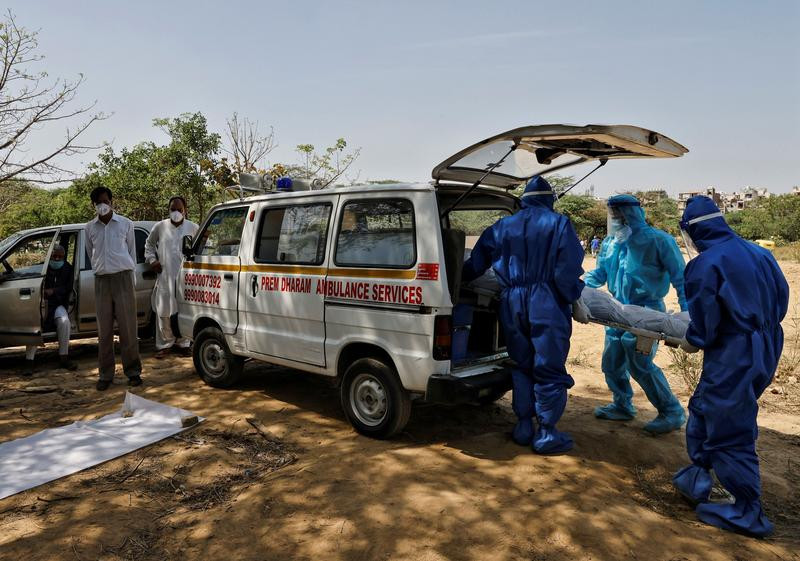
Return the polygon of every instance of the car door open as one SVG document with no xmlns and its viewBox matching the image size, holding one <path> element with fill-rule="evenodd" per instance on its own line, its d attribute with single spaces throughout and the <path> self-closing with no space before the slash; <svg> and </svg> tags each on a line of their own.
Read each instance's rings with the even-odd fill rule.
<svg viewBox="0 0 800 561">
<path fill-rule="evenodd" d="M 0 275 L 0 299 L 4 312 L 0 321 L 0 345 L 39 344 L 42 340 L 42 286 L 58 230 L 49 230 L 29 235 L 19 240 L 0 257 L 2 268 Z"/>
</svg>

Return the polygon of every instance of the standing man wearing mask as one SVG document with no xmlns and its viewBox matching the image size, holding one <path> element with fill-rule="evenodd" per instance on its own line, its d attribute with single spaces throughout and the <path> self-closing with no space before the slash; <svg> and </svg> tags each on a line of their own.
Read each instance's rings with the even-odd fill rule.
<svg viewBox="0 0 800 561">
<path fill-rule="evenodd" d="M 684 343 L 704 350 L 703 368 L 699 382 L 689 403 L 690 415 L 686 430 L 687 450 L 692 463 L 674 475 L 673 483 L 683 495 L 698 505 L 695 512 L 701 521 L 728 530 L 763 537 L 772 533 L 773 527 L 761 508 L 759 462 L 756 450 L 758 399 L 772 380 L 782 351 L 784 338 L 781 323 L 788 310 L 789 287 L 779 266 L 770 252 L 742 239 L 730 229 L 715 203 L 707 197 L 698 196 L 688 199 L 681 226 L 691 257 L 699 251 L 699 255 L 690 260 L 686 268 L 686 291 L 691 319 Z M 736 499 L 733 504 L 710 500 L 713 484 L 712 469 L 720 483 Z"/>
<path fill-rule="evenodd" d="M 663 299 L 668 292 L 671 283 L 677 292 L 681 312 L 687 309 L 683 274 L 685 263 L 677 243 L 670 235 L 647 224 L 639 202 L 633 195 L 618 195 L 608 199 L 609 235 L 604 241 L 597 259 L 597 267 L 585 276 L 586 285 L 595 289 L 607 283 L 609 292 L 621 303 L 636 305 L 665 312 Z M 658 410 L 658 416 L 644 427 L 647 432 L 660 434 L 679 429 L 686 420 L 684 409 L 672 392 L 663 372 L 653 361 L 658 345 L 654 343 L 650 354 L 641 354 L 636 349 L 636 335 L 613 328 L 607 328 L 602 364 L 607 384 L 613 395 L 613 403 L 595 409 L 595 416 L 600 419 L 626 421 L 634 418 L 636 411 L 632 403 L 633 392 L 629 379 L 631 375 L 642 388 L 651 404 Z"/>
<path fill-rule="evenodd" d="M 114 212 L 112 205 L 112 191 L 106 187 L 102 186 L 94 189 L 90 195 L 98 216 L 85 225 L 86 247 L 95 276 L 95 301 L 98 329 L 98 347 L 99 379 L 96 386 L 97 390 L 104 391 L 111 385 L 115 372 L 114 339 L 114 319 L 116 318 L 119 334 L 123 368 L 130 387 L 142 385 L 141 373 L 142 369 L 138 345 L 136 303 L 134 284 L 134 272 L 136 261 L 134 226 L 132 221 Z"/>
<path fill-rule="evenodd" d="M 47 303 L 47 315 L 43 323 L 43 330 L 47 332 L 56 331 L 59 344 L 59 363 L 61 367 L 73 371 L 77 369 L 77 364 L 69 360 L 68 356 L 71 331 L 70 319 L 67 311 L 74 281 L 73 268 L 65 259 L 66 255 L 65 250 L 61 245 L 56 245 L 52 251 L 43 287 L 43 295 Z M 24 374 L 30 376 L 34 371 L 34 359 L 37 349 L 37 345 L 28 345 L 26 349 L 26 361 L 27 365 Z"/>
<path fill-rule="evenodd" d="M 517 365 L 512 372 L 512 406 L 518 421 L 512 433 L 513 440 L 518 444 L 531 447 L 537 454 L 560 454 L 573 448 L 573 438 L 555 428 L 566 407 L 568 389 L 575 383 L 565 368 L 572 330 L 571 316 L 584 323 L 588 322 L 588 311 L 579 298 L 584 285 L 581 280 L 583 253 L 577 236 L 568 218 L 554 211 L 554 194 L 546 179 L 536 176 L 528 182 L 521 199 L 522 210 L 497 222 L 483 232 L 464 265 L 462 279 L 467 282 L 476 278 L 492 266 L 502 290 L 499 312 L 510 356 Z"/>
<path fill-rule="evenodd" d="M 177 314 L 176 285 L 182 262 L 182 241 L 184 236 L 195 236 L 199 225 L 185 219 L 186 203 L 182 196 L 174 196 L 169 201 L 169 217 L 155 225 L 147 239 L 145 246 L 145 260 L 159 276 L 152 297 L 152 304 L 157 316 L 156 347 L 158 351 L 154 357 L 161 360 L 168 355 L 173 346 L 177 346 L 184 356 L 189 356 L 190 339 L 183 336 L 176 338 L 172 328 L 172 318 Z"/>
</svg>

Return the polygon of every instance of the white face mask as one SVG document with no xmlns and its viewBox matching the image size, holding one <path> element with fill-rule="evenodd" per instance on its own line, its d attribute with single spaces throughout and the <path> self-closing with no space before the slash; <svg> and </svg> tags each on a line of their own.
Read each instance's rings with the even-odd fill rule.
<svg viewBox="0 0 800 561">
<path fill-rule="evenodd" d="M 170 218 L 172 222 L 178 223 L 182 222 L 184 218 L 182 213 L 179 211 L 175 210 L 170 212 Z"/>
<path fill-rule="evenodd" d="M 631 227 L 624 225 L 614 233 L 615 240 L 619 243 L 623 243 L 627 241 L 630 236 L 632 232 Z"/>
<path fill-rule="evenodd" d="M 99 203 L 95 205 L 96 214 L 99 216 L 104 216 L 110 213 L 111 211 L 111 206 L 105 203 Z"/>
</svg>

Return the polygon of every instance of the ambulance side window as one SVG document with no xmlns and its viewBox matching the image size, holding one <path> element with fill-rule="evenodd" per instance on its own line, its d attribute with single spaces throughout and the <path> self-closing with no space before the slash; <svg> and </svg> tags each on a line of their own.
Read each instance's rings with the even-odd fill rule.
<svg viewBox="0 0 800 561">
<path fill-rule="evenodd" d="M 222 209 L 214 213 L 204 229 L 198 236 L 195 251 L 196 255 L 211 256 L 237 256 L 248 207 Z"/>
<path fill-rule="evenodd" d="M 262 215 L 255 252 L 255 261 L 262 263 L 274 263 L 320 265 L 324 262 L 326 242 L 332 205 L 328 203 L 272 208 L 267 209 Z"/>
<path fill-rule="evenodd" d="M 349 201 L 343 208 L 340 220 L 335 257 L 336 266 L 399 268 L 410 268 L 416 263 L 415 231 L 413 206 L 410 201 L 401 199 L 391 199 L 377 200 Z"/>
</svg>

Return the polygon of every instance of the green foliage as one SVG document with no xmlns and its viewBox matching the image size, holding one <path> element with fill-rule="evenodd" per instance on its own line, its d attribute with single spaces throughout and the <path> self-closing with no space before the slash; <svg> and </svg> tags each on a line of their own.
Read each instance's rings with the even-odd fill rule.
<svg viewBox="0 0 800 561">
<path fill-rule="evenodd" d="M 596 235 L 601 238 L 605 236 L 607 224 L 607 212 L 606 205 L 590 196 L 582 195 L 566 195 L 555 202 L 555 210 L 569 217 L 580 239 L 590 239 Z"/>
<path fill-rule="evenodd" d="M 679 222 L 680 218 L 677 201 L 667 197 L 665 192 L 640 191 L 633 194 L 639 199 L 646 216 L 646 220 L 649 224 L 666 232 L 674 236 L 678 236 L 680 232 Z"/>
<path fill-rule="evenodd" d="M 778 243 L 783 244 L 800 241 L 800 196 L 790 194 L 786 194 L 759 200 L 753 207 L 727 214 L 726 219 L 729 225 L 740 235 L 746 239 L 752 240 L 761 239 L 772 239 Z"/>
<path fill-rule="evenodd" d="M 467 236 L 478 236 L 487 228 L 509 213 L 502 210 L 454 210 L 449 213 L 450 226 L 455 229 L 463 230 Z"/>
<path fill-rule="evenodd" d="M 188 200 L 189 217 L 197 221 L 201 220 L 208 208 L 224 199 L 224 192 L 215 180 L 214 173 L 218 169 L 214 159 L 220 148 L 220 135 L 208 131 L 205 117 L 199 113 L 186 113 L 171 119 L 154 119 L 153 124 L 165 132 L 171 140 L 165 145 L 158 145 L 152 142 L 143 142 L 131 148 L 124 148 L 118 152 L 109 146 L 98 156 L 98 160 L 90 166 L 91 174 L 69 187 L 74 195 L 86 197 L 77 203 L 84 207 L 88 202 L 88 194 L 93 187 L 102 184 L 108 186 L 114 194 L 114 204 L 120 213 L 134 220 L 159 220 L 165 218 L 167 202 L 171 196 L 180 195 Z"/>
<path fill-rule="evenodd" d="M 48 190 L 37 188 L 23 181 L 9 180 L 0 185 L 0 239 L 16 231 L 46 225 L 85 222 L 95 215 L 88 195 L 94 187 L 104 185 L 112 189 L 115 209 L 134 220 L 160 220 L 166 216 L 168 198 L 181 194 L 187 201 L 189 218 L 200 223 L 210 207 L 231 197 L 226 188 L 237 183 L 237 169 L 224 158 L 217 158 L 222 146 L 220 134 L 209 131 L 206 118 L 199 113 L 182 113 L 179 117 L 154 119 L 153 124 L 168 136 L 168 142 L 162 145 L 152 142 L 144 142 L 119 151 L 107 146 L 89 167 L 89 173 L 66 188 Z M 345 139 L 341 138 L 318 154 L 312 144 L 299 145 L 298 150 L 305 159 L 302 165 L 275 163 L 266 172 L 277 178 L 284 175 L 305 176 L 330 184 L 340 178 L 359 155 L 360 149 L 348 151 Z"/>
<path fill-rule="evenodd" d="M 327 147 L 319 154 L 313 144 L 300 144 L 296 146 L 296 152 L 301 156 L 303 163 L 295 170 L 300 172 L 303 178 L 320 180 L 324 186 L 333 184 L 346 172 L 359 156 L 361 148 L 357 148 L 348 154 L 345 150 L 348 145 L 344 138 L 338 138 L 333 145 Z"/>
<path fill-rule="evenodd" d="M 563 192 L 573 184 L 575 180 L 573 176 L 563 176 L 556 174 L 546 175 L 545 178 L 551 186 L 553 190 L 556 194 Z M 511 193 L 519 197 L 523 194 L 526 185 L 524 184 L 511 191 Z"/>
</svg>

